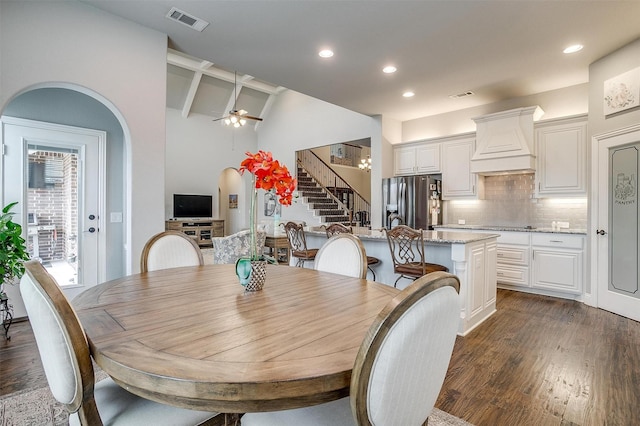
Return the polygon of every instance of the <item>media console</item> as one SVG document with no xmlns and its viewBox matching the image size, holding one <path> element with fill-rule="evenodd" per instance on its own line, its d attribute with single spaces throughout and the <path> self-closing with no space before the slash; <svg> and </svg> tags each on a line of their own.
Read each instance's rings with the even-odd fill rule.
<svg viewBox="0 0 640 426">
<path fill-rule="evenodd" d="M 166 230 L 173 230 L 182 232 L 195 240 L 200 247 L 212 247 L 211 237 L 220 237 L 224 236 L 224 220 L 204 219 L 186 219 L 180 218 L 166 221 Z"/>
</svg>

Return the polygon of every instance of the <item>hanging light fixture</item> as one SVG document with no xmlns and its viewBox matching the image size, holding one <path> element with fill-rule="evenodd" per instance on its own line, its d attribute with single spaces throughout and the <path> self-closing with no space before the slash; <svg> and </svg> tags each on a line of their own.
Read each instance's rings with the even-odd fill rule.
<svg viewBox="0 0 640 426">
<path fill-rule="evenodd" d="M 246 119 L 242 118 L 243 113 L 247 113 L 244 111 L 238 111 L 236 106 L 237 104 L 237 71 L 234 71 L 234 105 L 233 109 L 230 113 L 224 120 L 225 125 L 230 126 L 231 124 L 234 128 L 238 128 L 246 124 Z"/>
<path fill-rule="evenodd" d="M 358 166 L 361 170 L 369 172 L 371 169 L 372 165 L 372 161 L 370 157 L 368 155 L 366 159 L 361 159 L 361 161 L 358 165 Z"/>
</svg>

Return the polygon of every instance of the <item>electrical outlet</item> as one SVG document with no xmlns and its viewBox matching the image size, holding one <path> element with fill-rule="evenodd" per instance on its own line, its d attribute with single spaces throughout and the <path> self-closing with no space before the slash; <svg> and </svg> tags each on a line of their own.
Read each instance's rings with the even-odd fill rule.
<svg viewBox="0 0 640 426">
<path fill-rule="evenodd" d="M 459 225 L 465 225 L 466 221 L 463 219 L 459 219 L 458 222 Z"/>
<path fill-rule="evenodd" d="M 558 221 L 557 223 L 557 227 L 563 229 L 561 228 L 568 229 L 569 227 L 569 222 L 562 222 Z"/>
</svg>

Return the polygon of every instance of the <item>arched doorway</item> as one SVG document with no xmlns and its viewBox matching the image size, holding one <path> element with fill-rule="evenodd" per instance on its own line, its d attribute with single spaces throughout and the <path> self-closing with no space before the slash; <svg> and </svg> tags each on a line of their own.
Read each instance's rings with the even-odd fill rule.
<svg viewBox="0 0 640 426">
<path fill-rule="evenodd" d="M 130 233 L 129 220 L 130 200 L 126 182 L 130 172 L 128 165 L 130 138 L 122 117 L 115 107 L 98 94 L 84 88 L 62 83 L 58 84 L 45 84 L 31 87 L 15 95 L 7 104 L 1 115 L 7 120 L 23 120 L 70 128 L 95 129 L 105 134 L 104 153 L 105 167 L 102 214 L 99 221 L 101 225 L 93 227 L 104 235 L 104 241 L 101 255 L 106 265 L 100 280 L 114 279 L 126 275 L 131 263 L 129 250 L 125 250 Z M 33 230 L 31 225 L 39 225 L 44 228 L 43 237 L 35 240 L 61 248 L 63 243 L 57 227 L 50 224 L 44 225 L 46 220 L 38 221 L 38 216 L 29 211 L 27 205 L 33 191 L 45 191 L 57 184 L 48 176 L 49 183 L 31 185 L 39 188 L 28 188 L 28 180 L 15 175 L 19 169 L 23 174 L 29 171 L 30 158 L 37 149 L 30 147 L 5 160 L 22 166 L 2 168 L 3 203 L 15 200 L 22 201 L 20 211 L 16 218 L 25 230 L 25 234 Z M 44 144 L 39 151 L 43 157 L 42 165 L 46 168 L 47 158 L 64 156 L 65 149 L 63 140 L 54 147 Z M 65 235 L 65 244 L 70 244 L 73 235 Z M 26 235 L 33 251 L 33 236 Z M 22 316 L 19 302 L 16 311 L 16 316 Z M 35 256 L 43 259 L 45 253 L 41 251 Z M 64 251 L 64 257 L 71 257 L 71 252 Z M 12 183 L 24 181 L 24 185 L 12 185 Z M 85 288 L 77 288 L 70 296 Z"/>
</svg>

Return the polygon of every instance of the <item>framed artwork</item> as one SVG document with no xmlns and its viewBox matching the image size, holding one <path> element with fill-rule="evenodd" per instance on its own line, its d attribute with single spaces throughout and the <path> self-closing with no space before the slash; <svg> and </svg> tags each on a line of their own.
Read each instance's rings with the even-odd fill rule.
<svg viewBox="0 0 640 426">
<path fill-rule="evenodd" d="M 229 194 L 229 209 L 237 209 L 238 207 L 238 195 L 236 194 Z"/>
<path fill-rule="evenodd" d="M 604 115 L 607 116 L 626 110 L 640 106 L 640 67 L 634 69 L 607 80 L 604 83 Z"/>
</svg>

